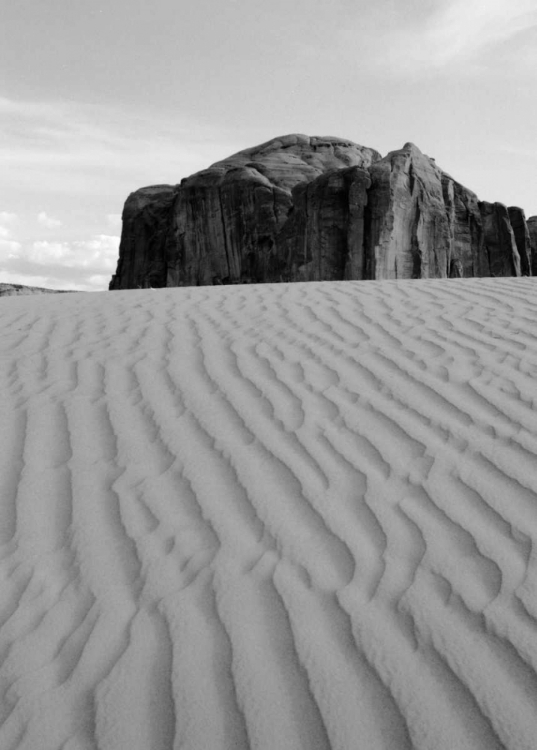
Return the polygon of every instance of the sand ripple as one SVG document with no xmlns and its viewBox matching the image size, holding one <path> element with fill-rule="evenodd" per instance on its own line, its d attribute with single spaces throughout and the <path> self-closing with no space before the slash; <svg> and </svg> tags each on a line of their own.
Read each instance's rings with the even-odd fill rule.
<svg viewBox="0 0 537 750">
<path fill-rule="evenodd" d="M 0 353 L 0 745 L 3 750 L 407 750 L 533 750 L 537 733 L 537 384 L 536 285 L 533 279 L 475 279 L 458 281 L 348 282 L 156 290 L 3 299 Z"/>
</svg>

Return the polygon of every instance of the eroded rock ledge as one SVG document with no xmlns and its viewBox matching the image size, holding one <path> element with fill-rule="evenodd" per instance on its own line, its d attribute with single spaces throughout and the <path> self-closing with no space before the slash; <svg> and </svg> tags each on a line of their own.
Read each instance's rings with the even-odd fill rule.
<svg viewBox="0 0 537 750">
<path fill-rule="evenodd" d="M 109 289 L 313 280 L 423 278 L 532 275 L 536 272 L 537 216 L 526 221 L 523 209 L 479 201 L 476 195 L 448 175 L 411 143 L 383 158 L 377 151 L 340 138 L 288 135 L 240 152 L 174 185 L 145 187 L 131 194 L 125 203 L 119 261 Z"/>
</svg>

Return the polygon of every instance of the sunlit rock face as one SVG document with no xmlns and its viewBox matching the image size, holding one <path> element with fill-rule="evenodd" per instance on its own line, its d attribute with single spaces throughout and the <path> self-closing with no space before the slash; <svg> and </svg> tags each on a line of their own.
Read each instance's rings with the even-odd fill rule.
<svg viewBox="0 0 537 750">
<path fill-rule="evenodd" d="M 371 184 L 367 198 L 368 202 L 367 221 L 365 231 L 365 254 L 367 258 L 367 278 L 384 279 L 411 278 L 435 278 L 486 275 L 487 268 L 482 259 L 482 225 L 476 196 L 454 180 L 437 166 L 434 160 L 426 156 L 413 144 L 408 143 L 401 149 L 390 153 L 370 168 Z"/>
<path fill-rule="evenodd" d="M 130 195 L 123 211 L 123 230 L 117 271 L 110 284 L 110 289 L 291 281 L 428 278 L 530 275 L 531 269 L 530 232 L 522 210 L 479 201 L 475 193 L 458 183 L 411 142 L 382 158 L 377 151 L 340 138 L 287 135 L 237 153 L 183 180 L 180 185 L 143 188 Z"/>
<path fill-rule="evenodd" d="M 508 207 L 509 218 L 515 239 L 515 241 L 520 260 L 521 275 L 526 276 L 531 275 L 531 240 L 527 223 L 525 216 L 524 210 L 518 207 Z"/>
<path fill-rule="evenodd" d="M 370 171 L 372 184 L 368 198 L 370 223 L 367 241 L 367 252 L 371 265 L 371 277 L 379 279 L 416 278 L 432 275 L 446 276 L 448 244 L 448 228 L 443 199 L 440 170 L 412 144 L 408 143 L 400 150 L 391 152 Z"/>
<path fill-rule="evenodd" d="M 449 230 L 448 236 L 447 275 L 452 278 L 463 277 L 481 277 L 490 275 L 490 271 L 487 257 L 484 251 L 484 239 L 478 199 L 475 193 L 461 185 L 446 173 L 441 174 L 444 201 Z"/>
</svg>

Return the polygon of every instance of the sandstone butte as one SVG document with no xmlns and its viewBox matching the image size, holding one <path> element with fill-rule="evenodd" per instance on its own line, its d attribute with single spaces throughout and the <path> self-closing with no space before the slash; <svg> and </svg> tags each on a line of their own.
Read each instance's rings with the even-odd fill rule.
<svg viewBox="0 0 537 750">
<path fill-rule="evenodd" d="M 438 278 L 537 275 L 537 216 L 526 219 L 521 208 L 480 201 L 474 193 L 457 182 L 410 142 L 382 158 L 377 151 L 340 138 L 287 135 L 239 152 L 181 181 L 180 185 L 159 185 L 142 188 L 129 195 L 122 214 L 123 225 L 117 269 L 110 283 L 110 289 L 315 280 Z"/>
</svg>

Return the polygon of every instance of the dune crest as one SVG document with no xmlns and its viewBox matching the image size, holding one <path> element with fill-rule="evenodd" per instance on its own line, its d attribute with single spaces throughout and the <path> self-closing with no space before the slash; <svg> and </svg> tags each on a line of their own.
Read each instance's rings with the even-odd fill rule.
<svg viewBox="0 0 537 750">
<path fill-rule="evenodd" d="M 537 538 L 537 356 L 535 283 L 531 278 L 263 284 L 12 298 L 3 302 L 0 356 L 0 747 L 4 750 L 221 750 L 501 750 L 532 750 L 537 734 L 537 569 L 534 551 Z"/>
</svg>

